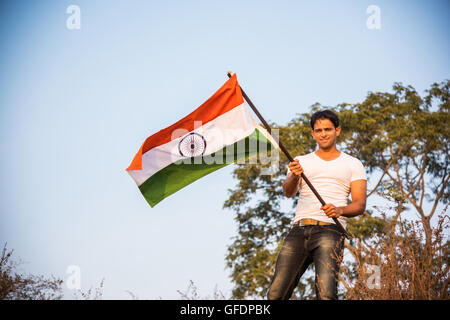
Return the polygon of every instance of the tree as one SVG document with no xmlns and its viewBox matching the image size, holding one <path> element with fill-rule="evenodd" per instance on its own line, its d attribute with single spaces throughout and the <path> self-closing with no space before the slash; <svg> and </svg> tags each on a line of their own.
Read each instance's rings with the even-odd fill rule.
<svg viewBox="0 0 450 320">
<path fill-rule="evenodd" d="M 370 172 L 378 171 L 381 175 L 370 194 L 376 193 L 395 202 L 397 206 L 396 217 L 405 211 L 406 207 L 412 207 L 419 216 L 423 224 L 427 246 L 431 242 L 431 219 L 435 213 L 439 203 L 448 204 L 450 189 L 448 182 L 450 176 L 449 163 L 449 152 L 450 122 L 449 107 L 450 81 L 439 84 L 433 84 L 423 100 L 411 86 L 405 87 L 398 83 L 393 85 L 394 93 L 370 93 L 363 103 L 353 105 L 343 104 L 338 107 L 344 133 L 345 150 L 359 158 Z M 433 204 L 427 212 L 426 206 L 427 202 Z"/>
<path fill-rule="evenodd" d="M 401 216 L 410 210 L 417 213 L 423 226 L 424 244 L 428 259 L 433 259 L 431 220 L 439 205 L 448 203 L 449 193 L 448 181 L 449 177 L 449 95 L 450 81 L 439 83 L 434 83 L 423 98 L 410 86 L 405 87 L 400 83 L 394 83 L 393 93 L 370 93 L 362 103 L 352 104 L 343 103 L 334 108 L 339 115 L 343 129 L 338 141 L 340 149 L 360 159 L 369 171 L 369 185 L 374 186 L 368 193 L 369 198 L 378 196 L 393 203 L 396 211 L 389 217 L 378 217 L 371 214 L 374 208 L 368 208 L 366 214 L 348 221 L 348 228 L 355 236 L 354 240 L 345 242 L 354 259 L 358 258 L 358 251 L 363 244 L 373 237 L 385 235 Z M 282 154 L 279 169 L 270 176 L 260 174 L 262 167 L 257 164 L 237 166 L 233 173 L 238 182 L 223 207 L 233 210 L 238 224 L 238 233 L 229 247 L 226 262 L 232 272 L 231 277 L 235 287 L 232 294 L 234 298 L 264 297 L 268 289 L 282 238 L 288 230 L 296 204 L 296 199 L 286 199 L 283 195 L 282 185 L 286 174 L 287 159 Z M 311 106 L 311 112 L 298 115 L 285 126 L 271 125 L 280 129 L 280 139 L 293 155 L 309 153 L 315 149 L 315 141 L 311 138 L 309 120 L 312 113 L 323 108 L 319 103 Z M 300 283 L 294 292 L 296 296 L 304 297 L 311 282 L 307 279 L 306 283 Z"/>
</svg>

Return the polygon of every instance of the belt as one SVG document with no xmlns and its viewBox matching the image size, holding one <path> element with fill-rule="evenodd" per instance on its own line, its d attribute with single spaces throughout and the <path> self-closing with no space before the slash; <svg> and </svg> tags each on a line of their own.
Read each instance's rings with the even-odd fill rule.
<svg viewBox="0 0 450 320">
<path fill-rule="evenodd" d="M 331 225 L 334 223 L 330 223 L 316 220 L 314 219 L 307 218 L 299 220 L 294 223 L 294 226 L 298 225 L 302 226 L 317 225 L 323 226 L 326 225 Z"/>
</svg>

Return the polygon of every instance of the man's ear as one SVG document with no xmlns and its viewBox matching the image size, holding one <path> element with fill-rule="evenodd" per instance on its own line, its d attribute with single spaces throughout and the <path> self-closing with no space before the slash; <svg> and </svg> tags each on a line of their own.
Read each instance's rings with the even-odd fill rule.
<svg viewBox="0 0 450 320">
<path fill-rule="evenodd" d="M 336 129 L 336 136 L 340 136 L 339 135 L 341 131 L 341 127 L 339 125 Z"/>
</svg>

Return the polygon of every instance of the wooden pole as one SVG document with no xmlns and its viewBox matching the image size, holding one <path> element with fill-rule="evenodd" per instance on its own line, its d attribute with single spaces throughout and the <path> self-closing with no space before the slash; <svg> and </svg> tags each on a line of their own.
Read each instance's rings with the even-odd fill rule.
<svg viewBox="0 0 450 320">
<path fill-rule="evenodd" d="M 271 128 L 259 112 L 255 106 L 249 98 L 241 87 L 240 88 L 243 96 L 246 101 L 262 123 L 268 132 L 271 134 Z M 322 206 L 326 204 L 322 197 L 320 195 L 302 171 L 301 177 L 302 178 L 320 202 Z M 277 141 L 280 148 L 286 156 L 290 162 L 295 161 L 292 157 L 281 141 Z M 338 227 L 340 231 L 344 234 L 347 239 L 351 238 L 347 231 L 343 227 L 340 222 L 336 218 L 332 218 L 335 223 Z M 227 74 L 230 79 L 232 75 L 229 71 Z"/>
</svg>

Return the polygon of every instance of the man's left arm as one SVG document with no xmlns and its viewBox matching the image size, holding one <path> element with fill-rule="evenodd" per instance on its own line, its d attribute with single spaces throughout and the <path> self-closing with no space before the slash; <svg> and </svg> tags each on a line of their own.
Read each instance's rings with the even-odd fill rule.
<svg viewBox="0 0 450 320">
<path fill-rule="evenodd" d="M 321 208 L 329 218 L 337 218 L 341 216 L 348 217 L 354 217 L 363 214 L 365 210 L 366 204 L 366 199 L 367 181 L 362 179 L 358 180 L 350 182 L 350 189 L 351 193 L 352 201 L 349 205 L 340 207 L 336 207 L 332 204 L 327 204 L 321 207 Z"/>
</svg>

